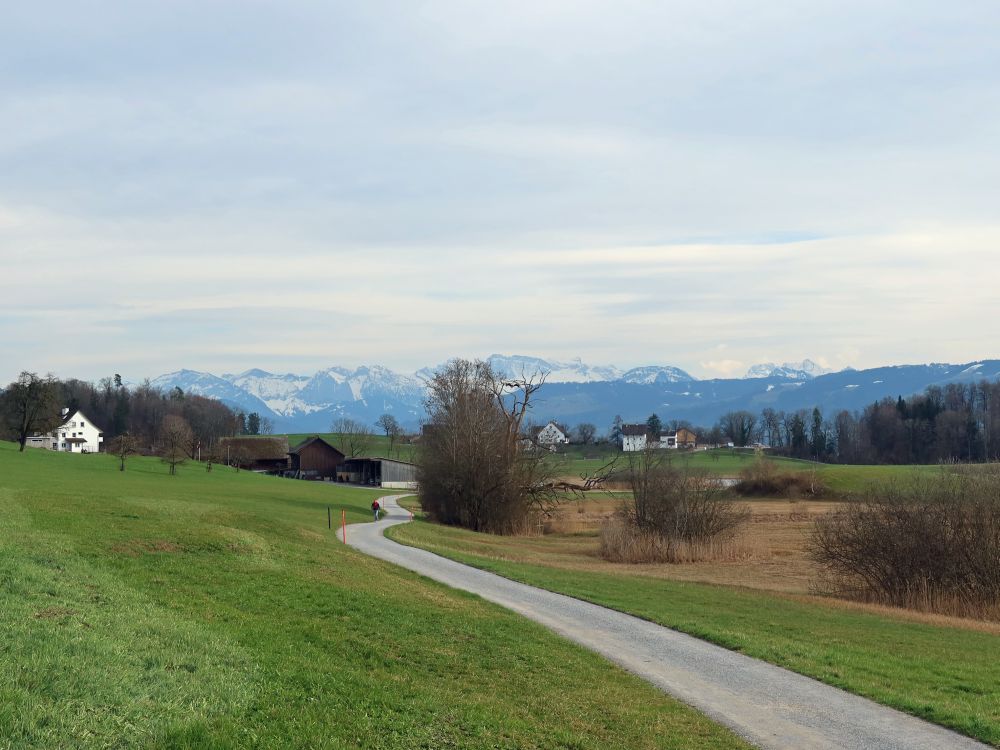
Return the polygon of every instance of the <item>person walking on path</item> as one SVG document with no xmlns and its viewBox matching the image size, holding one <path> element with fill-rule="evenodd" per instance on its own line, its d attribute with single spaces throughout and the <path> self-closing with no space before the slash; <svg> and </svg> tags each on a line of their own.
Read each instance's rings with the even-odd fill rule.
<svg viewBox="0 0 1000 750">
<path fill-rule="evenodd" d="M 379 518 L 380 505 L 377 499 L 373 501 L 372 506 L 371 505 L 374 515 L 374 520 L 377 522 Z"/>
</svg>

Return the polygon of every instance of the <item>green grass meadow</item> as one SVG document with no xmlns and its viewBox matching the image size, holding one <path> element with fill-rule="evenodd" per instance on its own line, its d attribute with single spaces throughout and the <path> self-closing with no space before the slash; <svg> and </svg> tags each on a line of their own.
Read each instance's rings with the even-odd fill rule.
<svg viewBox="0 0 1000 750">
<path fill-rule="evenodd" d="M 784 667 L 942 725 L 1000 747 L 1000 635 L 921 623 L 754 590 L 667 580 L 639 575 L 569 570 L 497 559 L 495 554 L 484 554 L 478 542 L 484 535 L 419 519 L 415 522 L 390 529 L 386 535 L 402 543 L 416 546 L 512 579 L 623 611 Z"/>
<path fill-rule="evenodd" d="M 774 456 L 767 456 L 781 472 L 815 472 L 833 495 L 848 496 L 861 493 L 871 484 L 906 478 L 914 473 L 923 473 L 940 470 L 939 466 L 825 464 L 806 460 Z M 704 451 L 669 451 L 667 456 L 675 466 L 688 468 L 723 477 L 736 477 L 755 460 L 754 451 L 745 449 L 734 450 L 723 448 Z M 551 458 L 559 467 L 560 472 L 572 477 L 592 475 L 616 457 L 619 466 L 627 468 L 628 454 L 602 446 L 586 446 L 572 445 L 561 447 L 561 452 Z"/>
<path fill-rule="evenodd" d="M 733 734 L 600 658 L 509 612 L 359 553 L 339 543 L 337 528 L 327 529 L 327 507 L 355 522 L 367 521 L 373 491 L 267 477 L 192 464 L 181 466 L 174 478 L 156 459 L 133 458 L 121 474 L 112 456 L 59 454 L 0 445 L 0 748 L 604 748 L 746 748 Z"/>
</svg>

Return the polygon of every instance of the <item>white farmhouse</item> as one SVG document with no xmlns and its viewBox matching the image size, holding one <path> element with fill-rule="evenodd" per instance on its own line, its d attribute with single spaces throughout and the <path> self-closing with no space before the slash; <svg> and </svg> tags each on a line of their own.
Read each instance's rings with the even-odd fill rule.
<svg viewBox="0 0 1000 750">
<path fill-rule="evenodd" d="M 104 438 L 103 433 L 88 417 L 78 410 L 72 413 L 67 409 L 63 409 L 62 415 L 63 421 L 58 427 L 46 434 L 38 434 L 27 437 L 26 447 L 36 447 L 63 452 L 82 453 L 96 453 L 100 451 Z"/>
<path fill-rule="evenodd" d="M 539 445 L 550 446 L 569 443 L 568 437 L 555 423 L 551 421 L 538 432 L 536 439 Z"/>
<path fill-rule="evenodd" d="M 649 430 L 647 424 L 625 424 L 621 426 L 622 446 L 623 452 L 636 452 L 645 450 L 650 439 Z"/>
</svg>

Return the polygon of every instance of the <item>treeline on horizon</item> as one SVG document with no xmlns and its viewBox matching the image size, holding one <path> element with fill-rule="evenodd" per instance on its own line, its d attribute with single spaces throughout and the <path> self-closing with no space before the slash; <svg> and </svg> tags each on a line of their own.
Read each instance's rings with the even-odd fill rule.
<svg viewBox="0 0 1000 750">
<path fill-rule="evenodd" d="M 0 395 L 0 438 L 18 440 L 19 420 L 23 419 L 24 405 L 12 403 L 17 397 L 32 398 L 36 410 L 29 431 L 45 433 L 59 425 L 63 407 L 71 413 L 79 409 L 103 432 L 105 448 L 117 437 L 126 434 L 134 437 L 139 452 L 156 453 L 165 418 L 178 416 L 189 426 L 193 437 L 192 448 L 210 449 L 220 438 L 248 433 L 246 414 L 236 412 L 218 400 L 186 393 L 177 388 L 165 393 L 154 387 L 147 381 L 131 388 L 124 384 L 119 375 L 103 378 L 96 384 L 76 379 L 61 380 L 50 377 L 41 378 L 33 373 L 22 373 L 20 378 L 6 387 Z"/>
<path fill-rule="evenodd" d="M 718 444 L 731 440 L 737 447 L 761 443 L 780 455 L 826 462 L 854 464 L 927 464 L 947 462 L 986 462 L 1000 460 L 1000 382 L 983 381 L 976 383 L 930 386 L 922 393 L 908 397 L 886 398 L 870 405 L 860 412 L 841 410 L 828 419 L 819 407 L 788 412 L 765 408 L 758 415 L 748 411 L 728 412 L 711 428 L 692 428 L 704 442 Z M 671 426 L 691 426 L 673 422 Z"/>
</svg>

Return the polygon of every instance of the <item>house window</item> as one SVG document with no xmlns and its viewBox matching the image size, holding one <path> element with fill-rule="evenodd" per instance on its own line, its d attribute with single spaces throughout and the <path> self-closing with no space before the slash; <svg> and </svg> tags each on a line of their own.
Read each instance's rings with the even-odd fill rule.
<svg viewBox="0 0 1000 750">
<path fill-rule="evenodd" d="M 79 426 L 82 428 L 85 427 L 85 423 L 81 421 Z"/>
</svg>

